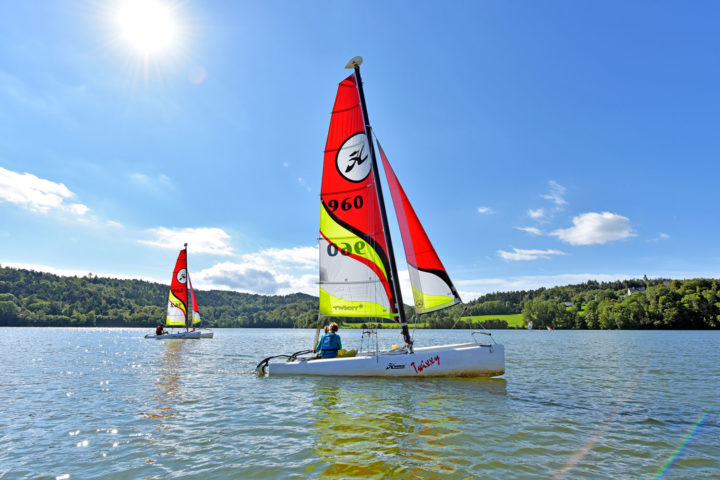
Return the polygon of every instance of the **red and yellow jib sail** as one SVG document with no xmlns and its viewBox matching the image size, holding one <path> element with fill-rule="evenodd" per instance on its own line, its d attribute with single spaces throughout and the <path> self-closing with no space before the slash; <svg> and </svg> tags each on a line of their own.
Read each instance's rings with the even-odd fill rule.
<svg viewBox="0 0 720 480">
<path fill-rule="evenodd" d="M 378 149 L 383 165 L 393 201 L 405 251 L 414 300 L 415 309 L 418 314 L 425 313 L 449 307 L 462 302 L 444 267 L 436 253 L 427 235 L 394 172 L 378 141 Z"/>
<path fill-rule="evenodd" d="M 355 75 L 351 75 L 340 83 L 334 105 L 325 149 L 321 193 L 319 252 L 320 278 L 320 314 L 331 316 L 356 316 L 389 318 L 396 319 L 397 314 L 394 296 L 389 280 L 390 270 L 387 245 L 383 229 L 372 165 L 370 146 L 363 116 L 357 82 Z"/>
<path fill-rule="evenodd" d="M 185 249 L 180 251 L 173 273 L 169 295 L 166 323 L 167 326 L 176 327 L 183 327 L 200 322 L 200 317 L 194 291 L 192 287 L 187 269 L 187 254 Z M 191 321 L 187 322 L 187 311 L 192 312 L 190 317 Z M 186 304 L 189 303 L 190 309 Z"/>
</svg>

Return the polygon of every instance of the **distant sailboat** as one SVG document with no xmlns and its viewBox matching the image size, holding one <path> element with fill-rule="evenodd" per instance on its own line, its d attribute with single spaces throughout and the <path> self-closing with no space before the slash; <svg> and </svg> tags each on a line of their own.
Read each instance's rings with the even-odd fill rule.
<svg viewBox="0 0 720 480">
<path fill-rule="evenodd" d="M 351 358 L 316 359 L 312 350 L 270 357 L 258 363 L 258 372 L 273 375 L 391 376 L 498 376 L 504 373 L 504 347 L 494 342 L 489 332 L 472 332 L 485 335 L 490 342 L 476 340 L 468 343 L 415 348 L 410 334 L 404 309 L 374 146 L 372 130 L 369 124 L 359 68 L 362 59 L 356 56 L 346 65 L 355 72 L 340 83 L 332 114 L 325 152 L 321 192 L 320 233 L 319 242 L 320 316 L 361 317 L 392 319 L 400 324 L 405 345 L 388 351 L 361 351 Z M 462 302 L 378 142 L 379 150 L 399 224 L 408 264 L 416 315 L 443 309 Z"/>
<path fill-rule="evenodd" d="M 184 327 L 186 331 L 173 332 L 158 334 L 148 334 L 144 338 L 169 339 L 188 339 L 213 338 L 213 332 L 196 330 L 195 327 L 201 320 L 194 292 L 187 267 L 187 243 L 178 256 L 171 281 L 165 326 L 173 328 Z"/>
<path fill-rule="evenodd" d="M 532 330 L 533 328 L 533 322 L 532 320 L 528 322 L 527 328 L 528 330 Z"/>
</svg>

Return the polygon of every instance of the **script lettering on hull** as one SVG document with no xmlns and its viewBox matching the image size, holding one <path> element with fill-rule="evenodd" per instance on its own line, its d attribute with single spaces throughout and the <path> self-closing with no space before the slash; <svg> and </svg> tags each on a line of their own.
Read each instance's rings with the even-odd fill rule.
<svg viewBox="0 0 720 480">
<path fill-rule="evenodd" d="M 440 358 L 438 354 L 434 356 L 422 361 L 416 365 L 415 361 L 410 363 L 413 368 L 414 368 L 416 373 L 420 373 L 425 369 L 440 364 Z"/>
</svg>

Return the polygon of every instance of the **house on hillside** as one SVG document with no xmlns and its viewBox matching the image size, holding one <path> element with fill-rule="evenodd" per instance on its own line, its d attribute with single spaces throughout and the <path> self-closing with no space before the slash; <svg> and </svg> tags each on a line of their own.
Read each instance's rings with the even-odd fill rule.
<svg viewBox="0 0 720 480">
<path fill-rule="evenodd" d="M 636 293 L 645 293 L 646 289 L 646 287 L 642 286 L 644 287 L 628 287 L 626 295 L 622 295 L 624 297 L 630 296 Z"/>
</svg>

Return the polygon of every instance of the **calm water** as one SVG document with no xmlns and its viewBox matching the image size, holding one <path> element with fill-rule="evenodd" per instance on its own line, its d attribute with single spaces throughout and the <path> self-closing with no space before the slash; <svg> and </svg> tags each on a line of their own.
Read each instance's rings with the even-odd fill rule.
<svg viewBox="0 0 720 480">
<path fill-rule="evenodd" d="M 307 330 L 216 329 L 214 340 L 162 341 L 142 339 L 147 329 L 52 329 L 0 328 L 0 359 L 5 369 L 0 381 L 0 479 L 13 478 L 291 478 L 518 478 L 667 479 L 720 478 L 720 332 L 673 332 L 495 331 L 497 341 L 506 345 L 506 375 L 496 379 L 404 379 L 256 378 L 253 366 L 265 356 L 308 348 L 315 332 Z M 417 331 L 417 344 L 466 342 L 469 333 L 459 331 Z M 359 331 L 341 331 L 345 347 L 358 346 Z M 399 332 L 384 331 L 388 345 L 398 340 Z"/>
</svg>

